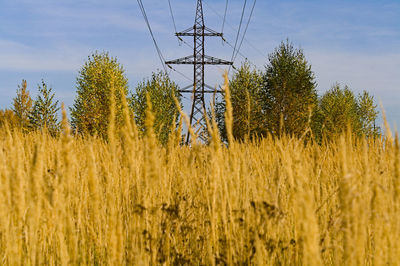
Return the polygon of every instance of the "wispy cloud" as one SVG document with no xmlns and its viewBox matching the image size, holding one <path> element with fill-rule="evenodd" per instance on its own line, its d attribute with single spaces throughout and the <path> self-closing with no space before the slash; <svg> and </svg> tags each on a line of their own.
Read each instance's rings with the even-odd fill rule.
<svg viewBox="0 0 400 266">
<path fill-rule="evenodd" d="M 87 53 L 87 49 L 83 49 L 80 47 L 63 46 L 53 47 L 52 48 L 44 47 L 40 49 L 36 48 L 14 41 L 0 40 L 0 70 L 12 71 L 10 70 L 19 71 L 75 71 L 77 67 L 82 61 L 82 57 Z"/>
<path fill-rule="evenodd" d="M 267 60 L 265 55 L 271 52 L 283 40 L 289 38 L 295 45 L 303 48 L 316 73 L 321 93 L 336 81 L 350 86 L 355 90 L 367 89 L 381 99 L 389 114 L 400 122 L 400 116 L 397 112 L 400 99 L 400 62 L 400 25 L 399 20 L 400 2 L 396 0 L 357 0 L 353 1 L 339 0 L 326 1 L 316 0 L 285 0 L 283 1 L 257 1 L 257 6 L 244 43 L 241 52 L 251 61 L 262 69 Z M 108 50 L 124 65 L 132 87 L 161 66 L 136 1 L 128 0 L 116 0 L 112 1 L 100 0 L 14 0 L 0 2 L 0 92 L 3 96 L 9 94 L 10 84 L 18 84 L 24 75 L 38 81 L 46 73 L 52 73 L 49 77 L 58 88 L 58 95 L 70 99 L 74 86 L 76 74 L 90 53 L 96 50 Z M 157 40 L 166 59 L 172 59 L 192 53 L 184 44 L 181 48 L 173 34 L 173 27 L 167 1 L 153 0 L 145 0 L 144 4 Z M 182 30 L 193 25 L 195 0 L 171 0 L 178 30 Z M 217 30 L 221 30 L 225 0 L 205 0 L 204 8 L 207 26 Z M 224 33 L 230 42 L 234 42 L 240 18 L 243 1 L 229 1 L 229 9 Z M 228 45 L 223 46 L 220 40 L 208 40 L 206 50 L 210 55 L 230 60 L 232 50 Z M 208 68 L 207 81 L 212 86 L 220 82 L 222 70 L 217 68 Z M 189 81 L 172 71 L 172 77 L 184 87 Z M 190 77 L 192 69 L 187 67 L 176 67 Z M 4 104 L 12 100 L 8 96 L 0 98 L 0 104 Z M 244 58 L 240 56 L 235 64 L 239 65 Z M 17 75 L 2 75 L 1 73 L 20 73 Z M 247 23 L 248 11 L 245 17 Z"/>
</svg>

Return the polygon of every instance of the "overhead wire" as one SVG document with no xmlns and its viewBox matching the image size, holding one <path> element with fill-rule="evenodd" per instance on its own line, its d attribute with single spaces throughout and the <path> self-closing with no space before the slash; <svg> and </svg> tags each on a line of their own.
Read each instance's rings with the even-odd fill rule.
<svg viewBox="0 0 400 266">
<path fill-rule="evenodd" d="M 224 16 L 223 20 L 221 33 L 225 32 L 224 31 L 224 29 L 226 18 L 228 6 L 228 0 L 226 0 L 225 10 L 224 12 Z"/>
<path fill-rule="evenodd" d="M 149 22 L 147 15 L 142 2 L 141 0 L 137 0 L 138 4 L 143 16 L 149 31 L 156 49 L 160 60 L 164 69 L 165 73 L 169 74 L 166 66 L 164 57 L 163 56 L 155 38 Z"/>
<path fill-rule="evenodd" d="M 243 5 L 242 11 L 239 27 L 237 33 L 236 39 L 235 41 L 234 50 L 232 54 L 231 62 L 233 62 L 234 56 L 235 56 L 235 52 L 237 45 L 240 34 L 241 28 L 243 21 L 245 11 L 247 2 L 247 0 L 244 1 L 244 7 Z M 230 71 L 231 67 L 229 67 L 228 74 Z"/>
<path fill-rule="evenodd" d="M 137 0 L 140 9 L 151 36 L 159 58 L 166 74 L 169 75 L 173 71 L 177 73 L 186 79 L 190 81 L 192 81 L 192 79 L 183 73 L 179 71 L 173 67 L 165 64 L 165 59 L 158 44 L 153 32 L 146 12 L 144 6 L 142 2 L 142 0 Z M 168 0 L 169 7 L 171 16 L 173 23 L 175 32 L 177 32 L 175 17 L 174 18 L 172 7 L 170 0 Z M 181 38 L 178 38 L 179 40 L 192 49 L 194 47 Z M 228 0 L 226 2 L 224 25 L 225 23 L 226 15 L 228 3 Z M 245 56 L 234 48 L 234 52 L 237 51 L 236 55 L 238 54 L 242 56 L 247 59 Z M 229 42 L 224 39 L 222 40 L 227 43 L 229 46 L 234 47 Z M 170 71 L 168 73 L 168 69 L 169 67 Z M 218 12 L 217 15 L 219 15 Z"/>
<path fill-rule="evenodd" d="M 222 38 L 223 42 L 230 46 L 236 54 L 235 58 L 239 55 L 248 62 L 255 67 L 257 67 L 254 63 L 250 61 L 248 57 L 246 56 L 236 48 L 228 41 L 224 38 Z M 191 45 L 181 38 L 179 38 L 182 43 L 183 43 L 190 48 L 193 49 L 193 46 Z M 216 15 L 222 18 L 222 16 L 218 13 L 210 6 L 205 2 L 204 2 Z M 232 29 L 236 31 L 230 24 L 226 23 L 226 25 L 230 26 Z M 226 8 L 225 12 L 226 12 L 228 4 L 228 0 L 226 2 Z M 220 70 L 224 70 L 221 67 L 217 66 Z M 252 12 L 254 9 L 255 3 L 254 5 L 253 3 Z M 248 23 L 246 27 L 246 32 L 249 22 L 249 20 Z M 243 37 L 241 42 L 243 42 L 243 39 L 247 40 Z M 226 13 L 224 16 L 224 22 L 226 17 L 225 18 Z M 236 69 L 233 65 L 232 67 L 235 69 Z"/>
<path fill-rule="evenodd" d="M 180 39 L 182 43 L 183 43 L 187 46 L 193 50 L 193 46 L 184 40 L 182 39 Z M 225 70 L 223 68 L 217 65 L 214 65 L 221 70 Z M 227 41 L 223 39 L 224 43 L 225 42 Z"/>
<path fill-rule="evenodd" d="M 248 62 L 255 67 L 257 66 L 247 58 L 249 57 L 247 57 L 242 53 L 236 49 L 237 54 L 239 54 L 244 59 Z M 233 49 L 234 49 L 234 46 L 229 42 L 225 39 L 223 41 L 227 44 Z"/>
<path fill-rule="evenodd" d="M 173 71 L 179 74 L 183 77 L 192 82 L 192 79 L 183 73 L 179 71 L 173 67 L 169 65 L 166 66 L 171 69 Z"/>
<path fill-rule="evenodd" d="M 235 61 L 239 51 L 240 51 L 241 47 L 242 47 L 243 41 L 247 32 L 252 16 L 254 11 L 257 0 L 254 0 L 254 2 L 250 13 L 249 18 L 247 22 L 246 28 L 245 29 L 239 46 L 237 50 L 237 52 L 232 62 L 234 62 Z"/>
<path fill-rule="evenodd" d="M 157 42 L 154 35 L 145 10 L 143 4 L 141 0 L 137 0 L 138 4 L 143 16 L 149 31 L 154 44 L 158 55 L 162 65 L 165 72 L 168 76 L 170 75 L 171 71 L 173 71 L 179 74 L 185 78 L 191 81 L 192 79 L 187 76 L 181 72 L 172 67 L 173 66 L 167 65 L 165 63 L 165 59 Z M 170 71 L 168 73 L 168 69 L 169 67 Z"/>
<path fill-rule="evenodd" d="M 169 8 L 171 16 L 172 19 L 175 32 L 176 34 L 177 30 L 176 24 L 175 20 L 171 4 L 171 2 L 172 1 L 168 0 Z"/>
<path fill-rule="evenodd" d="M 258 53 L 264 58 L 268 59 L 267 55 L 250 42 L 247 38 L 244 38 L 244 40 L 252 49 Z M 223 19 L 223 16 L 210 5 L 205 1 L 204 0 L 205 5 L 215 14 L 222 19 Z M 238 30 L 227 21 L 226 20 L 225 25 L 229 26 L 230 29 L 234 32 L 235 32 Z M 244 56 L 245 60 L 246 59 L 248 58 Z M 239 55 L 241 55 L 240 52 Z"/>
<path fill-rule="evenodd" d="M 176 34 L 177 32 L 177 30 L 176 23 L 172 7 L 171 2 L 171 0 L 168 0 L 168 2 L 170 13 L 172 20 L 175 32 Z M 179 74 L 186 79 L 190 81 L 192 81 L 192 79 L 183 73 L 179 71 L 173 67 L 169 65 L 166 65 L 170 70 L 175 72 Z M 178 38 L 178 42 L 182 42 L 193 49 L 188 43 L 181 38 L 180 37 L 176 37 Z"/>
</svg>

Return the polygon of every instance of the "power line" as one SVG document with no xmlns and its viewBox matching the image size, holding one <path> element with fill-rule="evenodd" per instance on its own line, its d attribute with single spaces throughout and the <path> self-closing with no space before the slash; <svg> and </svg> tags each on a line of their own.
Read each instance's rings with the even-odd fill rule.
<svg viewBox="0 0 400 266">
<path fill-rule="evenodd" d="M 165 64 L 165 60 L 163 56 L 155 38 L 149 22 L 147 15 L 142 2 L 141 0 L 137 0 L 139 6 L 150 33 L 154 44 L 155 46 L 159 57 L 165 72 L 166 73 L 168 74 L 167 68 Z"/>
<path fill-rule="evenodd" d="M 171 2 L 172 1 L 168 0 L 169 8 L 171 16 L 172 19 L 175 32 L 176 34 L 177 30 L 176 24 L 175 20 L 171 4 Z"/>
<path fill-rule="evenodd" d="M 242 53 L 240 51 L 236 50 L 237 51 L 237 55 L 238 54 L 241 56 L 251 64 L 256 67 L 257 67 L 254 63 L 249 60 L 248 57 L 247 57 Z M 229 42 L 225 39 L 223 41 L 227 44 L 233 49 L 234 49 L 234 46 Z"/>
<path fill-rule="evenodd" d="M 185 44 L 185 45 L 193 50 L 193 46 L 191 45 L 183 39 L 182 38 L 178 37 L 181 42 Z M 174 70 L 178 73 L 185 77 L 187 79 L 191 81 L 193 80 L 189 78 L 182 73 L 181 73 L 173 68 L 170 65 L 166 65 L 169 67 Z M 218 68 L 222 69 L 222 68 L 217 65 Z"/>
<path fill-rule="evenodd" d="M 147 15 L 145 9 L 141 0 L 137 0 L 140 9 L 149 31 L 154 44 L 163 67 L 165 72 L 168 76 L 170 75 L 171 71 L 173 71 L 177 73 L 186 79 L 190 81 L 192 81 L 192 79 L 183 73 L 179 71 L 171 66 L 165 64 L 165 59 L 159 47 L 154 35 Z M 177 32 L 176 24 L 171 5 L 170 0 L 168 0 L 171 15 L 174 26 L 175 32 Z M 184 43 L 189 47 L 193 49 L 193 47 L 181 38 L 179 36 L 178 39 Z M 167 66 L 171 70 L 168 72 Z"/>
<path fill-rule="evenodd" d="M 223 33 L 224 32 L 224 28 L 225 24 L 227 11 L 228 7 L 228 0 L 226 0 L 225 10 L 224 15 L 222 27 L 221 33 Z"/>
<path fill-rule="evenodd" d="M 222 38 L 222 41 L 232 48 L 235 52 L 246 60 L 251 64 L 256 67 L 256 65 L 252 62 L 251 62 L 247 56 L 246 56 L 232 45 L 231 43 L 224 38 Z M 193 49 L 193 46 L 188 43 L 184 40 L 180 38 L 180 41 L 184 43 L 187 46 L 192 49 Z M 217 67 L 222 70 L 222 68 L 218 66 Z"/>
<path fill-rule="evenodd" d="M 263 57 L 267 59 L 268 59 L 267 55 L 250 42 L 247 38 L 244 38 L 244 41 L 252 48 Z M 208 8 L 216 14 L 216 15 L 222 19 L 223 19 L 223 16 L 220 14 L 211 6 L 206 2 L 204 2 Z M 237 30 L 236 28 L 226 21 L 225 24 L 225 25 L 229 26 L 230 29 L 234 32 L 238 31 Z M 245 57 L 244 57 L 245 59 L 247 58 Z"/>
<path fill-rule="evenodd" d="M 202 0 L 197 0 L 195 22 L 193 26 L 181 32 L 176 33 L 176 36 L 181 37 L 185 36 L 189 37 L 193 37 L 193 53 L 188 56 L 164 62 L 168 65 L 193 65 L 193 83 L 189 86 L 179 91 L 182 93 L 188 93 L 192 94 L 192 103 L 189 121 L 190 125 L 197 131 L 201 132 L 198 136 L 201 140 L 206 141 L 207 139 L 207 134 L 202 134 L 207 127 L 204 117 L 206 115 L 205 111 L 206 101 L 206 94 L 216 92 L 215 88 L 210 88 L 205 82 L 205 65 L 231 65 L 232 62 L 210 56 L 205 53 L 205 37 L 222 37 L 222 33 L 219 33 L 205 26 Z M 187 135 L 186 143 L 189 144 L 192 131 L 189 131 Z"/>
<path fill-rule="evenodd" d="M 242 24 L 245 11 L 247 2 L 247 0 L 245 0 L 244 3 L 244 5 L 242 11 L 239 27 L 237 32 L 236 41 L 235 39 L 234 51 L 233 51 L 231 60 L 233 63 L 234 55 L 235 57 L 235 52 L 237 45 L 237 44 L 240 34 Z M 228 74 L 230 70 L 230 66 L 228 72 Z"/>
<path fill-rule="evenodd" d="M 192 79 L 186 75 L 172 67 L 173 66 L 167 65 L 167 67 L 171 69 L 173 71 L 179 74 L 183 77 L 192 82 Z"/>
<path fill-rule="evenodd" d="M 248 57 L 246 56 L 232 45 L 231 43 L 224 38 L 222 38 L 223 42 L 227 44 L 232 48 L 235 53 L 236 51 L 236 56 L 239 55 L 244 59 L 249 62 L 249 63 L 255 67 L 257 67 L 254 63 L 250 61 Z M 210 6 L 205 2 L 204 2 L 216 15 L 222 18 L 222 16 L 218 13 Z M 192 46 L 184 41 L 183 41 L 188 47 L 193 48 Z M 234 30 L 235 32 L 236 30 L 228 23 L 225 24 L 229 26 Z M 226 5 L 227 3 L 228 5 L 228 0 L 227 1 Z M 254 6 L 253 4 L 253 8 L 254 10 Z M 244 38 L 246 41 L 248 40 Z M 235 67 L 233 66 L 232 66 L 233 68 Z"/>
<path fill-rule="evenodd" d="M 190 81 L 192 81 L 193 80 L 186 75 L 171 66 L 165 64 L 165 59 L 159 47 L 155 38 L 152 30 L 145 10 L 143 4 L 141 0 L 137 0 L 138 3 L 143 16 L 148 28 L 152 38 L 154 44 L 161 62 L 165 72 L 168 76 L 170 75 L 171 71 L 173 71 L 177 73 L 186 79 Z M 176 32 L 176 25 L 172 10 L 172 7 L 170 3 L 170 0 L 168 0 L 172 19 L 173 20 L 175 32 Z M 180 38 L 178 39 L 183 42 L 187 45 L 193 49 L 193 47 L 187 43 L 187 42 Z M 168 72 L 167 66 L 171 70 Z"/>
<path fill-rule="evenodd" d="M 193 46 L 191 45 L 181 38 L 179 38 L 181 42 L 182 42 L 187 46 L 192 49 L 193 49 Z M 215 66 L 221 70 L 225 70 L 222 68 L 218 65 Z M 224 39 L 223 40 L 224 42 L 228 42 Z M 230 43 L 229 45 L 231 45 Z"/>
<path fill-rule="evenodd" d="M 247 32 L 248 28 L 249 25 L 253 14 L 254 10 L 257 0 L 254 0 L 254 1 L 250 14 L 245 30 L 243 34 L 242 39 L 238 48 L 238 50 L 233 60 L 233 63 L 236 59 L 237 55 L 241 48 L 243 43 L 243 41 Z"/>
</svg>

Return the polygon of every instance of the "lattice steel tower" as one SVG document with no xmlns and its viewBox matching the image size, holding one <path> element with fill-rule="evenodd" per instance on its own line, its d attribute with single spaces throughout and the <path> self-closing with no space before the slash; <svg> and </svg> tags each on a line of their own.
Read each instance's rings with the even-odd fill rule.
<svg viewBox="0 0 400 266">
<path fill-rule="evenodd" d="M 200 133 L 206 128 L 205 117 L 204 119 L 206 107 L 204 94 L 209 93 L 215 93 L 216 90 L 205 84 L 205 73 L 204 69 L 205 65 L 231 65 L 234 63 L 206 55 L 205 54 L 205 37 L 219 37 L 223 38 L 223 34 L 210 29 L 205 26 L 204 23 L 202 0 L 197 0 L 197 4 L 195 22 L 194 26 L 181 32 L 175 34 L 179 38 L 185 36 L 193 37 L 194 43 L 193 55 L 170 61 L 164 62 L 168 65 L 173 64 L 194 64 L 193 83 L 179 91 L 182 93 L 192 93 L 192 102 L 190 118 L 190 123 L 195 132 Z M 188 130 L 186 143 L 189 143 L 190 139 L 190 134 Z M 198 136 L 204 141 L 206 140 L 206 136 L 202 134 Z"/>
</svg>

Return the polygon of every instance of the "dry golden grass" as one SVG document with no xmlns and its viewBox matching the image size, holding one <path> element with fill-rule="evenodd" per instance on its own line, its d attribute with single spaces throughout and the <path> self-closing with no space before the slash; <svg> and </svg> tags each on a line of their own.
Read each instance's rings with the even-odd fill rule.
<svg viewBox="0 0 400 266">
<path fill-rule="evenodd" d="M 139 138 L 134 124 L 129 123 L 117 134 L 111 126 L 109 142 L 93 138 L 83 139 L 71 137 L 64 119 L 64 134 L 58 138 L 53 138 L 44 133 L 22 134 L 18 132 L 3 132 L 0 139 L 0 264 L 11 265 L 152 265 L 156 264 L 191 265 L 395 265 L 400 261 L 400 201 L 399 146 L 398 139 L 352 139 L 350 133 L 324 145 L 304 144 L 304 140 L 287 137 L 276 139 L 269 137 L 257 142 L 237 143 L 232 140 L 228 148 L 218 142 L 215 131 L 211 132 L 214 141 L 208 145 L 194 144 L 191 148 L 179 145 L 179 134 L 174 134 L 166 147 L 159 146 L 151 130 L 145 138 Z M 227 122 L 232 118 L 228 111 Z M 148 127 L 153 124 L 149 118 Z"/>
</svg>

